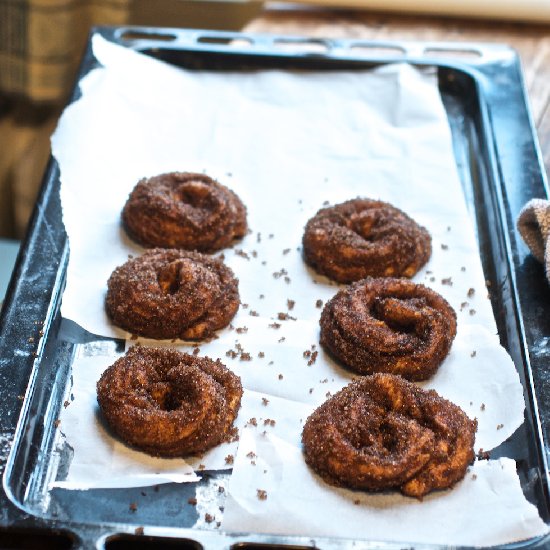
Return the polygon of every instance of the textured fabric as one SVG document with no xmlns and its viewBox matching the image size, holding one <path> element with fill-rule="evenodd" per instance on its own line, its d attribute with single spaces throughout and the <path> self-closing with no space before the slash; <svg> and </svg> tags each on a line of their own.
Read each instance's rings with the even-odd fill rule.
<svg viewBox="0 0 550 550">
<path fill-rule="evenodd" d="M 90 27 L 97 24 L 109 24 L 118 25 L 127 23 L 131 0 L 0 0 L 0 93 L 19 95 L 36 102 L 59 102 L 64 100 L 73 83 L 77 67 L 85 46 Z"/>
<path fill-rule="evenodd" d="M 550 282 L 550 201 L 541 199 L 533 199 L 527 203 L 519 214 L 517 224 L 519 232 L 535 258 L 544 264 L 547 278 Z"/>
</svg>

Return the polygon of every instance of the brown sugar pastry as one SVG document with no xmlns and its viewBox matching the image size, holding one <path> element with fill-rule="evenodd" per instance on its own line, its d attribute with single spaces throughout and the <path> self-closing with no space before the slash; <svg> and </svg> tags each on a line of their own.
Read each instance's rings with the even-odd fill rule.
<svg viewBox="0 0 550 550">
<path fill-rule="evenodd" d="M 130 238 L 147 247 L 177 248 L 207 252 L 213 252 L 228 246 L 236 239 L 243 237 L 247 233 L 246 209 L 238 196 L 232 191 L 208 176 L 203 174 L 180 172 L 171 172 L 140 180 L 131 192 L 122 212 L 123 225 Z"/>
<path fill-rule="evenodd" d="M 126 443 L 155 456 L 174 457 L 201 453 L 231 438 L 234 432 L 233 423 L 240 407 L 242 388 L 240 378 L 231 372 L 218 360 L 190 355 L 169 348 L 148 348 L 134 346 L 103 373 L 97 384 L 97 397 L 102 414 L 113 431 Z"/>
<path fill-rule="evenodd" d="M 429 260 L 431 253 L 431 237 L 426 229 L 418 224 L 402 211 L 388 203 L 376 200 L 357 198 L 340 204 L 319 210 L 316 215 L 307 222 L 303 237 L 303 253 L 305 262 L 317 272 L 341 283 L 347 283 L 359 280 L 368 276 L 381 277 L 412 277 Z"/>
<path fill-rule="evenodd" d="M 429 288 L 406 279 L 388 278 L 367 278 L 342 289 L 324 305 L 320 320 L 320 344 L 346 367 L 360 374 L 372 374 L 378 372 L 386 372 L 400 375 L 409 380 L 424 380 L 432 376 L 449 352 L 456 333 L 456 312 L 443 297 Z"/>
<path fill-rule="evenodd" d="M 373 490 L 399 489 L 405 495 L 421 498 L 431 491 L 450 487 L 463 478 L 475 455 L 473 450 L 477 422 L 469 419 L 460 407 L 441 397 L 433 390 L 424 390 L 398 376 L 380 373 L 357 379 L 317 408 L 306 421 L 302 435 L 303 447 L 306 463 L 328 483 L 351 488 Z"/>
<path fill-rule="evenodd" d="M 238 309 L 240 301 L 237 281 L 231 269 L 220 260 L 198 252 L 169 249 L 152 249 L 116 268 L 109 278 L 105 304 L 107 314 L 115 325 L 137 335 L 157 339 L 171 339 L 175 338 L 198 340 L 211 337 L 215 331 L 228 325 Z"/>
</svg>

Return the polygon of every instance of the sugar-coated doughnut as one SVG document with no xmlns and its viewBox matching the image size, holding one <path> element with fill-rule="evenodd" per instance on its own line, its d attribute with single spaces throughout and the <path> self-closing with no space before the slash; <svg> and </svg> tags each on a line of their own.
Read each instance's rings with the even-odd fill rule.
<svg viewBox="0 0 550 550">
<path fill-rule="evenodd" d="M 198 340 L 211 337 L 215 331 L 228 325 L 238 309 L 240 303 L 237 280 L 231 269 L 220 260 L 198 252 L 169 249 L 152 249 L 116 268 L 109 278 L 105 304 L 107 314 L 115 325 L 137 335 L 157 339 L 180 339 Z"/>
<path fill-rule="evenodd" d="M 173 349 L 134 346 L 103 373 L 97 384 L 97 398 L 103 416 L 113 431 L 126 443 L 151 455 L 168 457 L 185 456 L 202 453 L 224 441 L 229 440 L 234 434 L 233 424 L 240 406 L 242 391 L 241 380 L 218 360 L 186 354 Z"/>
<path fill-rule="evenodd" d="M 304 457 L 307 464 L 328 483 L 357 489 L 376 490 L 398 489 L 405 495 L 421 498 L 431 491 L 450 487 L 463 478 L 475 455 L 473 450 L 477 421 L 469 419 L 460 407 L 441 397 L 433 390 L 424 390 L 398 376 L 387 374 L 376 374 L 359 378 L 331 397 L 313 412 L 305 423 L 302 435 Z"/>
<path fill-rule="evenodd" d="M 431 253 L 431 238 L 427 230 L 418 224 L 405 213 L 388 203 L 370 199 L 358 198 L 333 206 L 321 209 L 307 222 L 303 237 L 303 254 L 305 262 L 317 272 L 341 283 L 347 283 L 359 280 L 368 276 L 381 277 L 411 277 L 429 260 Z"/>
<path fill-rule="evenodd" d="M 204 174 L 181 172 L 171 172 L 140 180 L 131 192 L 122 212 L 122 222 L 129 236 L 134 240 L 147 247 L 176 248 L 206 252 L 213 252 L 228 246 L 236 239 L 243 237 L 247 233 L 246 209 L 239 197 L 230 189 Z"/>
</svg>

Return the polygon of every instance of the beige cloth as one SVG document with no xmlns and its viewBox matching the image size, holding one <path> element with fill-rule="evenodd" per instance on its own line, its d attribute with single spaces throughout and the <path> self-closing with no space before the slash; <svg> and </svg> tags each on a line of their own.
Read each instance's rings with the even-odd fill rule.
<svg viewBox="0 0 550 550">
<path fill-rule="evenodd" d="M 127 23 L 131 0 L 0 0 L 0 92 L 22 96 L 34 102 L 59 102 L 64 100 L 73 83 L 76 70 L 84 49 L 90 27 L 97 24 L 110 24 L 117 25 Z"/>
<path fill-rule="evenodd" d="M 547 278 L 550 282 L 550 201 L 541 199 L 532 199 L 523 208 L 518 217 L 517 223 L 518 229 L 523 239 L 529 248 L 534 257 L 544 264 Z"/>
</svg>

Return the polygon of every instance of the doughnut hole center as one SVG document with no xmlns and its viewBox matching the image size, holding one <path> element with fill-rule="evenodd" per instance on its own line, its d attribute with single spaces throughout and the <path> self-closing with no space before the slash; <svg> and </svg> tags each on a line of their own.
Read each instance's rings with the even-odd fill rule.
<svg viewBox="0 0 550 550">
<path fill-rule="evenodd" d="M 202 182 L 198 181 L 189 181 L 179 186 L 176 191 L 176 196 L 178 200 L 194 208 L 206 208 L 212 204 L 212 197 L 211 188 Z"/>
<path fill-rule="evenodd" d="M 150 395 L 153 400 L 158 406 L 158 409 L 169 412 L 179 409 L 181 405 L 181 399 L 176 392 L 174 392 L 171 384 L 167 382 L 158 382 L 153 384 L 151 388 Z"/>
<path fill-rule="evenodd" d="M 369 210 L 364 210 L 359 212 L 355 213 L 350 216 L 350 227 L 353 231 L 366 240 L 371 240 L 375 237 L 374 233 L 379 221 L 379 217 L 375 211 Z"/>
<path fill-rule="evenodd" d="M 178 293 L 186 285 L 201 279 L 201 273 L 203 277 L 202 268 L 189 259 L 180 259 L 170 263 L 162 268 L 157 274 L 157 279 L 160 289 L 166 294 L 173 295 Z"/>
<path fill-rule="evenodd" d="M 378 297 L 374 300 L 372 312 L 377 318 L 383 321 L 389 328 L 397 332 L 420 337 L 425 333 L 425 326 L 423 310 L 426 304 L 424 300 L 419 298 L 404 299 Z"/>
</svg>

